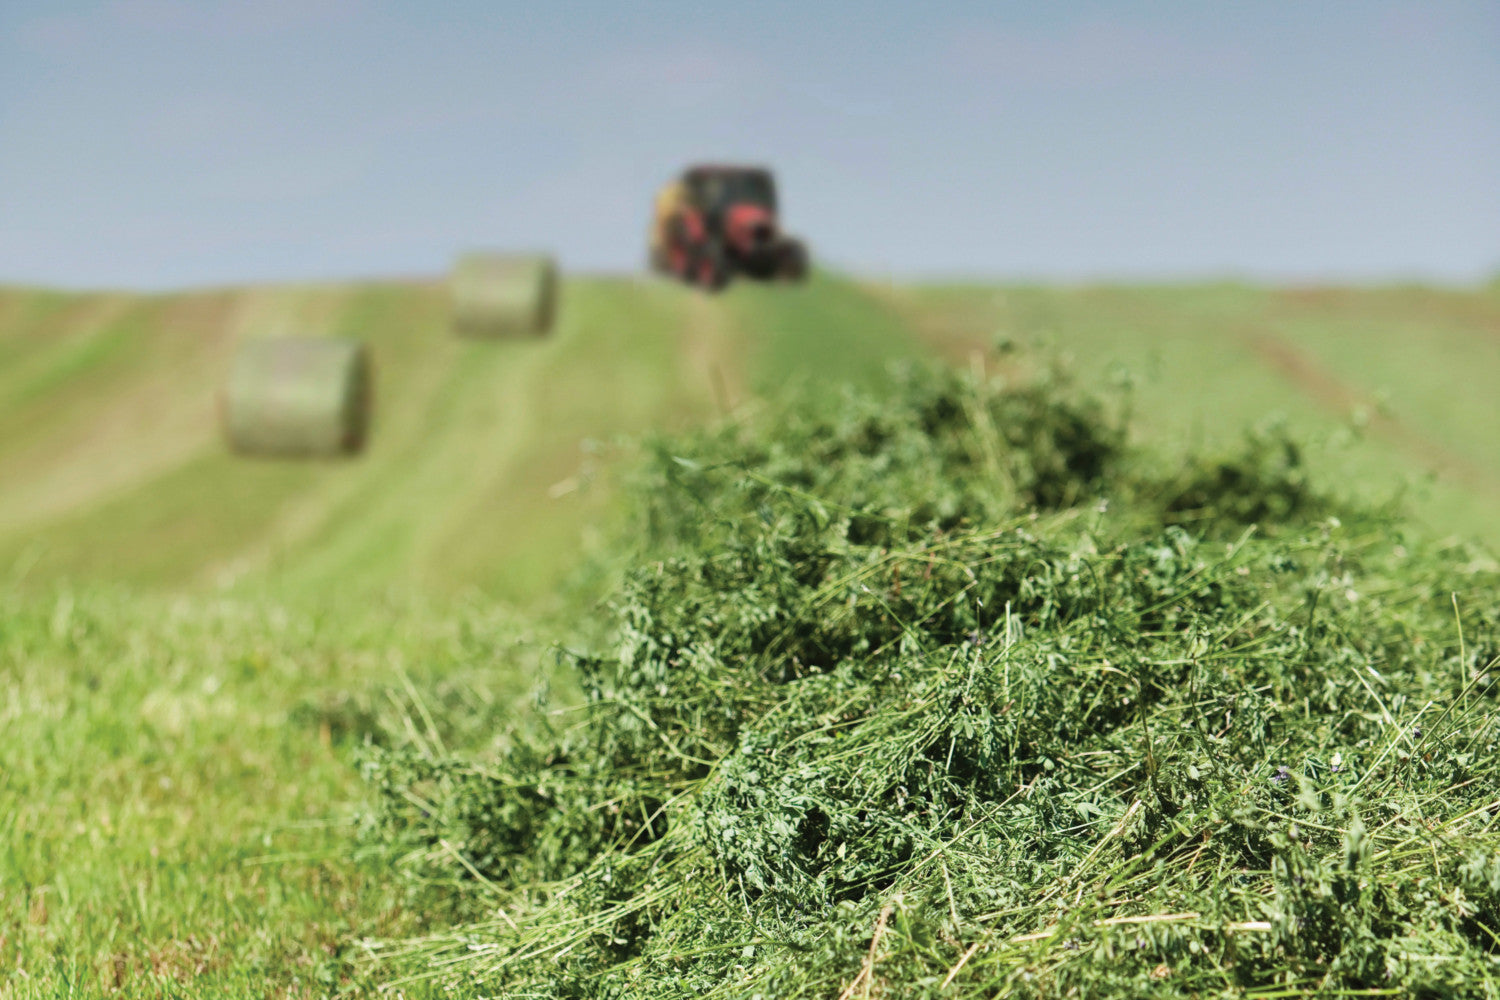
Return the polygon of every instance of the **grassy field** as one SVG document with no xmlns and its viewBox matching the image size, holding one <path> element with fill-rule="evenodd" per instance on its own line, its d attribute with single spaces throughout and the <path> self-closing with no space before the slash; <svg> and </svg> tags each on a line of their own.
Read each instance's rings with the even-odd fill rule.
<svg viewBox="0 0 1500 1000">
<path fill-rule="evenodd" d="M 1500 412 L 1476 388 L 1481 373 L 1500 368 L 1500 298 L 1492 289 L 1454 290 L 1397 287 L 1362 289 L 1275 289 L 1235 285 L 1177 287 L 1102 287 L 1082 289 L 950 287 L 886 290 L 887 299 L 930 341 L 958 357 L 998 335 L 1024 345 L 1043 342 L 1065 352 L 1082 378 L 1101 385 L 1127 376 L 1134 387 L 1137 434 L 1162 446 L 1186 451 L 1219 448 L 1249 426 L 1274 418 L 1324 445 L 1317 457 L 1325 480 L 1379 498 L 1401 490 L 1418 520 L 1434 533 L 1500 542 L 1500 531 L 1490 512 L 1500 496 Z"/>
<path fill-rule="evenodd" d="M 355 768 L 360 734 L 412 718 L 409 690 L 435 705 L 464 706 L 411 738 L 482 747 L 545 666 L 561 620 L 590 612 L 559 596 L 571 573 L 617 523 L 612 471 L 631 456 L 630 435 L 705 422 L 790 385 L 872 381 L 886 360 L 938 353 L 962 362 L 999 339 L 1059 349 L 1087 383 L 1130 382 L 1138 432 L 1183 454 L 1226 446 L 1245 425 L 1280 415 L 1310 438 L 1320 480 L 1377 497 L 1414 482 L 1407 498 L 1427 533 L 1500 539 L 1489 510 L 1500 493 L 1499 415 L 1483 386 L 1500 367 L 1500 293 L 1412 288 L 1292 291 L 1233 286 L 1165 288 L 875 287 L 828 277 L 799 290 L 740 287 L 715 300 L 664 284 L 601 278 L 568 282 L 556 337 L 532 343 L 466 344 L 447 335 L 441 288 L 417 284 L 223 290 L 156 297 L 0 290 L 0 976 L 0 995 L 321 996 L 349 980 L 360 937 L 417 934 L 443 917 L 349 850 L 348 820 L 365 795 Z M 217 439 L 214 396 L 238 338 L 296 331 L 363 335 L 376 351 L 378 409 L 370 453 L 351 463 L 289 464 L 231 459 Z"/>
<path fill-rule="evenodd" d="M 511 662 L 526 634 L 492 608 L 377 606 L 360 615 L 311 615 L 272 603 L 213 598 L 160 599 L 98 590 L 4 599 L 0 651 L 0 730 L 3 734 L 0 816 L 0 996 L 91 996 L 114 991 L 143 996 L 323 996 L 342 980 L 353 943 L 363 934 L 420 931 L 426 919 L 374 868 L 350 856 L 351 754 L 373 718 L 393 709 L 387 693 L 411 684 L 477 705 L 508 701 L 522 688 L 525 671 L 494 667 Z"/>
<path fill-rule="evenodd" d="M 250 289 L 147 298 L 12 291 L 0 297 L 0 573 L 30 582 L 100 580 L 170 591 L 272 587 L 280 594 L 472 588 L 513 601 L 548 595 L 609 503 L 584 485 L 620 437 L 708 418 L 786 382 L 869 380 L 888 359 L 935 349 L 959 360 L 999 339 L 1054 346 L 1089 382 L 1132 381 L 1140 434 L 1187 448 L 1219 447 L 1253 423 L 1278 416 L 1327 445 L 1318 456 L 1327 478 L 1379 494 L 1415 480 L 1411 504 L 1433 531 L 1500 539 L 1488 509 L 1500 495 L 1500 415 L 1480 386 L 1500 365 L 1500 298 L 1491 292 L 1405 289 L 1290 291 L 1226 285 L 1173 288 L 880 288 L 826 278 L 801 291 L 742 287 L 715 301 L 663 284 L 614 278 L 569 283 L 556 337 L 534 343 L 468 344 L 446 335 L 442 289 L 413 285 Z M 292 331 L 363 335 L 376 353 L 379 409 L 370 454 L 345 464 L 289 465 L 232 459 L 219 445 L 214 399 L 237 338 Z"/>
</svg>

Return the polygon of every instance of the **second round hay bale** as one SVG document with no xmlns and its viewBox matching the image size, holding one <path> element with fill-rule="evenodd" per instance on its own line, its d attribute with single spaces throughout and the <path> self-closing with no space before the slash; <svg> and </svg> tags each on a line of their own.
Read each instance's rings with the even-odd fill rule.
<svg viewBox="0 0 1500 1000">
<path fill-rule="evenodd" d="M 326 457 L 355 454 L 363 450 L 368 431 L 371 405 L 371 367 L 368 350 L 361 341 L 339 338 L 280 337 L 249 340 L 239 347 L 222 400 L 223 426 L 230 448 L 240 454 L 286 457 Z"/>
<path fill-rule="evenodd" d="M 461 335 L 479 337 L 537 336 L 546 334 L 553 326 L 558 292 L 557 265 L 551 257 L 543 254 L 512 254 L 477 252 L 460 257 L 450 278 L 450 300 L 454 329 Z"/>
</svg>

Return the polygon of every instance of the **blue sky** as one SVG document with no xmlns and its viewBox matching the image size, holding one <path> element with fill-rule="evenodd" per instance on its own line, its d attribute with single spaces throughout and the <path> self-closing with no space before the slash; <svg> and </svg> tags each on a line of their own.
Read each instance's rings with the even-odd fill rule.
<svg viewBox="0 0 1500 1000">
<path fill-rule="evenodd" d="M 394 0 L 5 0 L 0 5 L 0 281 L 140 288 L 443 272 L 456 252 L 472 246 L 548 247 L 572 270 L 620 270 L 640 267 L 650 193 L 691 159 L 744 159 L 772 164 L 780 175 L 787 226 L 806 235 L 816 255 L 847 269 L 875 275 L 1157 279 L 1226 275 L 1277 280 L 1473 279 L 1500 269 L 1500 3 L 1474 2 L 1161 3 L 625 2 L 398 2 Z"/>
</svg>

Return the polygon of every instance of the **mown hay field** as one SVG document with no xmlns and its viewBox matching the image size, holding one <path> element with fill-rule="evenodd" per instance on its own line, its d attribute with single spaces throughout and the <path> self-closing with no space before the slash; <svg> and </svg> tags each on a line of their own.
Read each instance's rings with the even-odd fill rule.
<svg viewBox="0 0 1500 1000">
<path fill-rule="evenodd" d="M 1251 288 L 884 288 L 824 277 L 805 290 L 738 288 L 718 299 L 621 279 L 569 279 L 552 337 L 524 343 L 472 343 L 450 336 L 439 284 L 227 290 L 157 297 L 0 292 L 0 713 L 0 976 L 14 995 L 321 995 L 429 972 L 427 960 L 478 934 L 497 957 L 510 938 L 472 922 L 498 910 L 554 920 L 541 885 L 595 877 L 615 833 L 585 824 L 496 875 L 461 837 L 475 774 L 529 782 L 550 753 L 544 718 L 567 740 L 599 712 L 548 715 L 606 690 L 635 698 L 615 667 L 622 619 L 595 599 L 641 603 L 640 582 L 619 589 L 645 538 L 682 551 L 793 546 L 744 585 L 783 590 L 779 615 L 823 613 L 778 573 L 801 572 L 804 539 L 777 526 L 827 491 L 812 519 L 875 503 L 887 521 L 906 505 L 982 514 L 997 531 L 1045 499 L 1030 558 L 1065 562 L 1094 527 L 1098 578 L 1069 600 L 1113 606 L 1124 634 L 1150 605 L 1108 589 L 1142 559 L 1230 572 L 1219 611 L 1184 605 L 1178 624 L 1139 631 L 1156 661 L 1241 632 L 1250 651 L 1116 678 L 1104 645 L 1067 668 L 1071 692 L 1146 699 L 1165 716 L 1119 709 L 1054 753 L 1045 850 L 1015 847 L 1003 828 L 985 829 L 988 846 L 1019 864 L 1013 885 L 1068 885 L 1072 915 L 992 904 L 983 937 L 958 933 L 988 891 L 968 860 L 945 855 L 944 919 L 928 919 L 889 864 L 900 837 L 856 825 L 814 847 L 785 839 L 795 820 L 749 806 L 761 781 L 809 780 L 833 798 L 871 782 L 825 765 L 819 736 L 793 740 L 807 751 L 716 787 L 690 771 L 745 740 L 777 742 L 827 695 L 841 699 L 833 726 L 883 769 L 933 746 L 926 729 L 889 725 L 892 704 L 915 719 L 962 678 L 923 617 L 892 603 L 889 574 L 832 620 L 843 643 L 904 618 L 921 661 L 944 663 L 913 689 L 851 660 L 795 703 L 747 678 L 744 704 L 764 725 L 664 726 L 655 711 L 701 712 L 700 694 L 635 705 L 662 730 L 634 771 L 613 765 L 570 787 L 558 824 L 573 822 L 594 791 L 627 782 L 701 838 L 653 847 L 708 892 L 705 846 L 740 880 L 756 870 L 745 899 L 817 945 L 784 961 L 724 917 L 694 975 L 737 994 L 720 961 L 727 945 L 767 992 L 890 991 L 908 974 L 936 991 L 969 946 L 982 942 L 944 989 L 988 990 L 1072 940 L 1044 984 L 1077 982 L 1121 927 L 1133 927 L 1118 989 L 1242 989 L 1202 957 L 1246 937 L 1245 975 L 1283 975 L 1286 996 L 1329 974 L 1327 934 L 1351 946 L 1335 973 L 1346 984 L 1394 953 L 1368 945 L 1423 920 L 1387 990 L 1419 983 L 1418 968 L 1483 969 L 1484 820 L 1467 797 L 1493 782 L 1477 756 L 1493 696 L 1463 682 L 1487 652 L 1486 557 L 1439 544 L 1447 537 L 1488 539 L 1495 458 L 1483 392 L 1500 304 L 1493 292 L 1420 289 L 1285 291 Z M 785 473 L 846 429 L 794 442 L 783 396 L 838 401 L 843 384 L 879 388 L 888 362 L 937 355 L 970 370 L 1033 375 L 1060 352 L 1087 394 L 1104 394 L 1106 423 L 1130 414 L 1118 445 L 1156 455 L 1121 488 L 1025 494 L 1026 443 L 994 438 L 975 460 L 1012 488 L 958 492 L 933 453 L 920 476 L 875 476 L 875 492 Z M 378 411 L 366 455 L 340 465 L 245 463 L 225 453 L 213 420 L 214 394 L 239 338 L 309 330 L 364 338 L 375 352 Z M 1342 516 L 1277 490 L 1224 516 L 1288 522 L 1279 540 L 1202 537 L 1221 518 L 1191 518 L 1226 482 L 1201 461 L 1234 452 L 1245 426 L 1282 416 L 1304 444 L 1294 469 L 1273 446 L 1255 453 L 1254 470 L 1345 501 L 1385 503 L 1407 482 L 1399 542 L 1386 513 Z M 1287 831 L 1235 834 L 1269 855 L 1248 861 L 1222 836 L 1162 854 L 1171 885 L 1140 874 L 1125 851 L 1193 824 L 1163 819 L 1162 778 L 1176 815 L 1201 818 L 1232 791 L 1251 810 L 1293 817 L 1306 898 L 1274 897 Z M 606 925 L 633 945 L 588 938 L 561 972 L 585 996 L 614 959 L 622 989 L 702 929 L 678 915 L 666 937 L 651 902 L 627 934 L 594 888 L 591 933 Z M 735 527 L 733 536 L 683 534 L 684 525 L 718 523 L 662 509 L 652 536 L 626 482 L 674 468 Z M 728 445 L 680 435 L 728 416 L 769 433 L 758 478 L 692 484 Z M 1272 735 L 1221 750 L 1172 725 L 1191 715 L 1181 681 L 1206 720 L 1241 684 Z M 930 541 L 889 543 L 904 601 L 933 600 Z M 376 806 L 392 794 L 409 807 L 437 765 L 456 804 L 439 829 Z M 1026 622 L 1013 601 L 1014 625 L 978 622 L 986 633 L 1076 645 L 1090 630 L 1065 615 Z M 701 833 L 734 815 L 757 846 L 793 866 L 780 872 Z M 961 809 L 1000 793 L 932 775 L 906 788 Z M 1141 482 L 1186 495 L 1158 546 Z M 1244 876 L 1211 914 L 1197 878 L 1240 857 Z M 1368 895 L 1370 866 L 1390 863 L 1430 895 Z M 702 607 L 726 597 L 690 574 L 659 584 L 659 601 L 692 584 Z M 1352 892 L 1369 925 L 1355 926 L 1317 901 Z M 776 911 L 786 884 L 830 916 Z M 678 434 L 664 464 L 637 436 L 664 428 Z M 1058 732 L 1088 706 L 1070 704 L 1032 721 Z M 893 424 L 904 451 L 879 460 L 904 468 L 923 447 Z M 515 809 L 482 825 L 498 838 L 526 816 Z M 1345 668 L 1375 650 L 1383 682 Z M 1320 945 L 1285 929 L 1310 918 L 1327 932 Z M 696 681 L 717 692 L 725 676 L 710 658 Z M 540 747 L 536 761 L 508 773 L 520 746 Z M 1080 887 L 1126 880 L 1083 906 Z M 1267 584 L 1282 545 L 1296 567 Z M 1375 797 L 1401 804 L 1398 816 L 1366 813 Z M 540 711 L 530 692 L 544 678 L 555 688 Z M 762 492 L 749 522 L 729 516 Z M 657 480 L 646 497 L 683 499 Z M 1048 682 L 1033 664 L 1014 684 Z M 647 807 L 636 831 L 670 815 Z M 405 995 L 444 988 L 419 977 Z M 700 917 L 724 901 L 690 899 Z"/>
</svg>

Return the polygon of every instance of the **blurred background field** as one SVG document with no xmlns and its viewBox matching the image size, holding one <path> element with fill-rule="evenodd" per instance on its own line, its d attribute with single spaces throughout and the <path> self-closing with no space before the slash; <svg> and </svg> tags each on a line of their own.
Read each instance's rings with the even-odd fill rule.
<svg viewBox="0 0 1500 1000">
<path fill-rule="evenodd" d="M 0 291 L 0 573 L 18 586 L 102 582 L 208 593 L 270 587 L 279 595 L 364 596 L 395 590 L 463 592 L 527 602 L 550 593 L 611 515 L 607 458 L 623 437 L 724 415 L 764 390 L 797 380 L 835 393 L 844 382 L 874 379 L 888 360 L 936 353 L 963 363 L 998 344 L 1057 352 L 1087 384 L 1129 386 L 1140 434 L 1183 452 L 1213 452 L 1255 423 L 1285 419 L 1318 447 L 1309 457 L 1315 477 L 1381 500 L 1399 493 L 1432 533 L 1500 541 L 1490 507 L 1500 495 L 1500 414 L 1483 388 L 1500 370 L 1500 297 L 1494 291 L 1413 287 L 1275 289 L 1231 284 L 1124 287 L 880 286 L 827 276 L 800 290 L 737 287 L 718 299 L 631 277 L 569 279 L 555 336 L 532 342 L 484 345 L 449 337 L 442 288 L 417 283 L 247 289 L 150 296 Z M 345 463 L 248 462 L 225 453 L 216 423 L 215 398 L 238 337 L 308 332 L 366 336 L 374 355 L 376 416 L 368 455 Z"/>
</svg>

